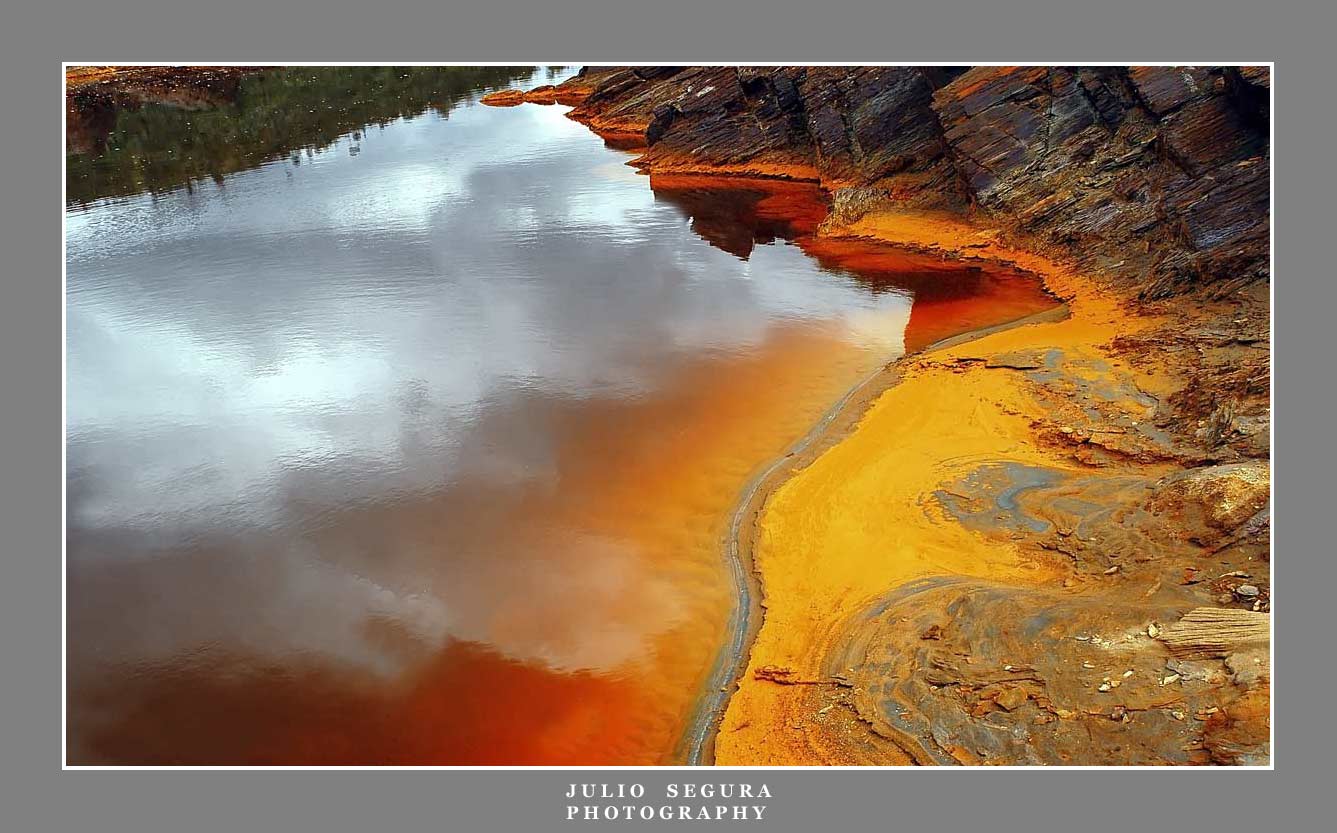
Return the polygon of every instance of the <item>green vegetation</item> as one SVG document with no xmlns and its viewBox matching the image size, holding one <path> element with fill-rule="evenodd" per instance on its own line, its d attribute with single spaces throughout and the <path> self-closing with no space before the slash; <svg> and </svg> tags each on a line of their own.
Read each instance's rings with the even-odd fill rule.
<svg viewBox="0 0 1337 833">
<path fill-rule="evenodd" d="M 534 67 L 299 67 L 262 73 L 244 78 L 233 101 L 209 101 L 207 92 L 197 95 L 205 110 L 125 98 L 113 113 L 81 112 L 77 100 L 72 107 L 70 132 L 94 133 L 87 152 L 67 152 L 67 203 L 86 204 L 98 199 L 144 192 L 163 193 L 209 177 L 220 183 L 225 176 L 304 149 L 324 147 L 341 136 L 364 127 L 420 114 L 432 107 L 441 112 L 476 91 L 503 87 L 533 74 Z"/>
</svg>

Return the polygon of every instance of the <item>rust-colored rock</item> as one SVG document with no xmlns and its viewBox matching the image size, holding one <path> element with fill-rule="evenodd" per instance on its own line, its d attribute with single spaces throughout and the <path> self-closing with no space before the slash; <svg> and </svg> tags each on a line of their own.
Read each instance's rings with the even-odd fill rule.
<svg viewBox="0 0 1337 833">
<path fill-rule="evenodd" d="M 1268 507 L 1270 492 L 1270 466 L 1265 460 L 1190 469 L 1168 477 L 1158 487 L 1148 503 L 1150 511 L 1171 515 L 1196 539 L 1205 544 L 1214 544 L 1233 533 Z"/>
<path fill-rule="evenodd" d="M 485 105 L 497 107 L 511 107 L 526 103 L 545 105 L 555 104 L 576 105 L 582 102 L 591 92 L 591 87 L 565 84 L 560 86 L 544 85 L 528 90 L 508 89 L 486 94 L 479 100 Z"/>
<path fill-rule="evenodd" d="M 526 93 L 520 90 L 508 89 L 483 95 L 480 101 L 486 105 L 496 107 L 513 107 L 527 102 Z"/>
<path fill-rule="evenodd" d="M 1268 201 L 1267 109 L 1269 80 L 1265 67 L 992 67 L 788 67 L 615 67 L 587 70 L 556 89 L 576 84 L 590 92 L 571 115 L 600 133 L 626 142 L 641 138 L 647 150 L 636 164 L 653 171 L 733 173 L 819 181 L 836 194 L 838 213 L 845 222 L 877 207 L 976 208 L 991 214 L 1021 242 L 1076 259 L 1084 268 L 1119 278 L 1153 299 L 1209 286 L 1218 295 L 1267 279 Z"/>
</svg>

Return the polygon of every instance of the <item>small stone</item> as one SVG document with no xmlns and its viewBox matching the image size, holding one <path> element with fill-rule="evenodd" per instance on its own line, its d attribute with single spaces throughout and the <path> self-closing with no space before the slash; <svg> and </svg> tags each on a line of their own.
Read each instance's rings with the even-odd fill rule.
<svg viewBox="0 0 1337 833">
<path fill-rule="evenodd" d="M 1009 686 L 1001 690 L 994 698 L 994 702 L 1001 707 L 1010 712 L 1015 710 L 1025 703 L 1030 697 L 1024 688 L 1013 686 Z"/>
<path fill-rule="evenodd" d="M 1103 692 L 1109 692 L 1113 687 L 1110 681 L 1105 681 L 1100 684 L 1097 688 L 1098 691 Z"/>
<path fill-rule="evenodd" d="M 1178 710 L 1171 711 L 1171 715 L 1175 720 L 1182 721 L 1186 718 L 1185 712 Z"/>
<path fill-rule="evenodd" d="M 1260 590 L 1257 586 L 1250 584 L 1243 584 L 1234 588 L 1234 594 L 1242 598 L 1255 598 L 1259 596 Z"/>
<path fill-rule="evenodd" d="M 1125 678 L 1132 677 L 1135 672 L 1131 669 L 1124 672 L 1122 676 Z"/>
<path fill-rule="evenodd" d="M 1161 631 L 1159 627 L 1154 623 L 1150 623 L 1147 628 L 1147 634 L 1149 638 L 1156 639 L 1160 635 Z"/>
<path fill-rule="evenodd" d="M 1111 712 L 1110 717 L 1111 720 L 1119 721 L 1123 721 L 1127 719 L 1127 709 L 1123 706 L 1115 706 Z"/>
<path fill-rule="evenodd" d="M 1120 571 L 1120 565 L 1115 565 L 1103 571 L 1105 575 L 1112 575 Z"/>
</svg>

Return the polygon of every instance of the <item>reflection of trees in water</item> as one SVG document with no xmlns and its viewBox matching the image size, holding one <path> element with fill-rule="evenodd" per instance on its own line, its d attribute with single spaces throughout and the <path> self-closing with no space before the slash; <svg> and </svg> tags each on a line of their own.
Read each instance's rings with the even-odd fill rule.
<svg viewBox="0 0 1337 833">
<path fill-rule="evenodd" d="M 261 73 L 243 79 L 231 89 L 180 84 L 167 87 L 129 88 L 71 97 L 68 108 L 67 153 L 67 201 L 73 205 L 146 191 L 158 193 L 189 185 L 206 177 L 220 183 L 224 176 L 282 157 L 295 158 L 304 149 L 320 148 L 365 125 L 382 124 L 434 108 L 442 112 L 477 90 L 506 85 L 533 74 L 533 67 L 300 67 Z"/>
<path fill-rule="evenodd" d="M 155 103 L 188 110 L 196 110 L 223 106 L 236 101 L 241 78 L 247 70 L 234 71 L 222 68 L 197 68 L 187 73 L 173 67 L 141 67 L 119 70 L 109 78 L 78 86 L 67 93 L 67 153 L 101 154 L 106 151 L 108 137 L 116 128 L 119 113 L 123 110 L 138 111 L 144 104 Z"/>
</svg>

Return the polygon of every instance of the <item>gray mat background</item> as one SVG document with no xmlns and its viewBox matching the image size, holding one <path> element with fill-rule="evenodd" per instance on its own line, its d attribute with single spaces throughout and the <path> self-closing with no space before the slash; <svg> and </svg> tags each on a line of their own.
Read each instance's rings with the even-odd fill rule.
<svg viewBox="0 0 1337 833">
<path fill-rule="evenodd" d="M 4 129 L 0 137 L 0 592 L 0 831 L 533 831 L 595 829 L 936 830 L 1329 830 L 1331 724 L 1334 544 L 1324 521 L 1333 511 L 1331 421 L 1333 384 L 1331 210 L 1335 17 L 1332 3 L 1146 2 L 966 2 L 935 0 L 908 7 L 839 0 L 681 0 L 522 3 L 494 0 L 461 7 L 429 2 L 268 2 L 229 0 L 196 10 L 170 0 L 9 3 L 0 18 Z M 841 61 L 1243 62 L 1276 61 L 1276 161 L 1276 455 L 1276 771 L 1034 772 L 814 771 L 439 772 L 61 772 L 61 245 L 62 61 L 489 61 L 551 63 L 594 61 Z M 641 781 L 652 796 L 668 781 L 764 780 L 774 793 L 765 823 L 563 822 L 564 785 L 576 781 Z"/>
</svg>

